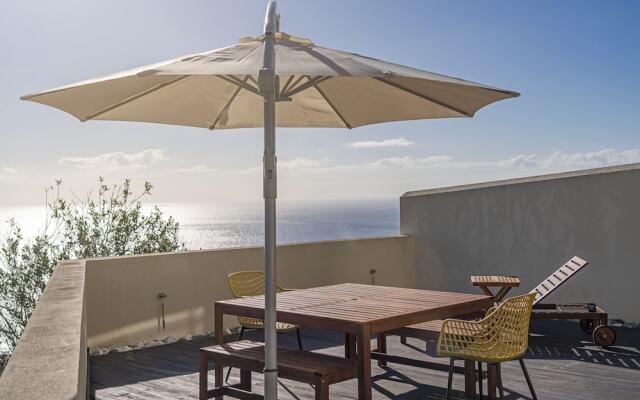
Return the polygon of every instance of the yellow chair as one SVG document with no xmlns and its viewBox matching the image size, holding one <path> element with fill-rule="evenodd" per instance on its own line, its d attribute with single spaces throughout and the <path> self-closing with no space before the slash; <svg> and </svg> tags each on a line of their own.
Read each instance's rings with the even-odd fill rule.
<svg viewBox="0 0 640 400">
<path fill-rule="evenodd" d="M 264 273 L 261 271 L 242 271 L 228 274 L 228 283 L 232 294 L 235 298 L 264 295 L 265 289 L 265 284 Z M 245 330 L 250 329 L 264 329 L 264 321 L 260 319 L 238 316 L 238 322 L 241 328 L 238 340 L 242 340 Z M 276 329 L 278 333 L 287 333 L 295 331 L 297 336 L 298 346 L 301 351 L 303 349 L 301 336 L 299 326 L 287 323 L 277 322 Z M 290 289 L 284 289 L 278 285 L 276 288 L 277 293 L 288 291 Z M 229 367 L 225 381 L 228 381 L 231 370 Z"/>
<path fill-rule="evenodd" d="M 453 367 L 456 359 L 477 361 L 480 390 L 480 397 L 482 397 L 482 362 L 486 363 L 495 367 L 497 374 L 497 381 L 501 400 L 503 396 L 503 389 L 500 368 L 500 363 L 518 359 L 534 400 L 537 399 L 534 389 L 522 357 L 528 348 L 529 323 L 536 292 L 524 295 L 510 298 L 497 307 L 491 310 L 482 320 L 472 321 L 448 319 L 443 322 L 436 349 L 439 356 L 451 357 L 449 369 L 447 395 L 448 400 L 451 392 Z"/>
</svg>

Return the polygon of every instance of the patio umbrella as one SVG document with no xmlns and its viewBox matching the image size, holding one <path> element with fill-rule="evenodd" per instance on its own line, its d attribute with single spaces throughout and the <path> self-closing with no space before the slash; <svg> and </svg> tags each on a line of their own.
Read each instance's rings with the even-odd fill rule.
<svg viewBox="0 0 640 400">
<path fill-rule="evenodd" d="M 167 61 L 22 97 L 66 111 L 83 121 L 92 120 L 140 121 L 219 129 L 264 127 L 263 187 L 265 210 L 265 340 L 266 344 L 265 397 L 274 400 L 277 395 L 275 266 L 276 224 L 276 180 L 275 127 L 319 127 L 350 128 L 391 121 L 456 117 L 472 117 L 477 110 L 495 101 L 518 96 L 519 93 L 433 73 L 347 52 L 320 47 L 309 40 L 295 37 L 279 31 L 280 19 L 275 0 L 267 6 L 263 36 L 242 38 L 239 43 L 220 49 L 181 57 Z"/>
</svg>

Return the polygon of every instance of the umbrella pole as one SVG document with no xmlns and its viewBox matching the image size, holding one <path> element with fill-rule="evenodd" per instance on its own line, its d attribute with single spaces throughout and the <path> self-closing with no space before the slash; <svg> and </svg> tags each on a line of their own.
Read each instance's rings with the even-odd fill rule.
<svg viewBox="0 0 640 400">
<path fill-rule="evenodd" d="M 264 398 L 268 400 L 277 400 L 277 343 L 276 320 L 276 210 L 277 184 L 277 172 L 275 150 L 275 138 L 276 116 L 275 108 L 277 81 L 275 75 L 274 34 L 279 30 L 279 18 L 275 1 L 270 1 L 267 8 L 264 29 L 263 56 L 263 64 L 258 76 L 258 84 L 260 92 L 264 99 L 264 145 L 263 168 L 263 188 L 265 207 L 265 246 L 264 250 L 265 272 L 265 345 Z"/>
</svg>

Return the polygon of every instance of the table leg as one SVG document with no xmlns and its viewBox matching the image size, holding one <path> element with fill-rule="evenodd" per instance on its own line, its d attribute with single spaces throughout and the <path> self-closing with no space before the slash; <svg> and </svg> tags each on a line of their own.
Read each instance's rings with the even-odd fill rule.
<svg viewBox="0 0 640 400">
<path fill-rule="evenodd" d="M 330 400 L 329 387 L 329 382 L 325 377 L 320 375 L 316 375 L 314 380 L 315 394 L 315 400 Z"/>
<path fill-rule="evenodd" d="M 199 373 L 199 400 L 206 400 L 208 392 L 208 360 L 203 352 L 200 354 Z"/>
<path fill-rule="evenodd" d="M 383 333 L 378 333 L 377 336 L 377 352 L 385 354 L 387 353 L 387 346 L 386 335 Z M 382 360 L 378 360 L 378 366 L 383 367 L 387 365 L 386 361 Z"/>
<path fill-rule="evenodd" d="M 221 345 L 224 344 L 224 333 L 223 318 L 223 314 L 216 305 L 215 307 L 214 316 L 214 320 L 215 340 L 217 345 Z M 215 369 L 215 386 L 219 387 L 223 386 L 224 382 L 224 370 L 223 366 L 216 362 Z M 223 396 L 218 396 L 215 400 L 223 400 Z"/>
<path fill-rule="evenodd" d="M 358 375 L 358 400 L 372 400 L 372 387 L 371 364 L 371 346 L 370 327 L 367 325 L 362 327 L 357 337 L 357 353 Z"/>
<path fill-rule="evenodd" d="M 492 400 L 496 399 L 497 379 L 497 368 L 496 364 L 487 364 L 487 384 L 488 398 Z"/>
<path fill-rule="evenodd" d="M 495 297 L 491 290 L 486 286 L 479 286 L 482 291 L 487 295 L 493 297 Z"/>
<path fill-rule="evenodd" d="M 494 297 L 494 302 L 497 303 L 501 302 L 509 291 L 510 291 L 511 287 L 506 286 L 501 288 Z"/>
<path fill-rule="evenodd" d="M 240 374 L 240 388 L 246 391 L 251 391 L 252 389 L 252 383 L 251 381 L 252 377 L 251 370 L 241 369 Z"/>
<path fill-rule="evenodd" d="M 355 359 L 356 357 L 356 336 L 352 334 L 348 333 L 345 333 L 345 358 L 350 359 Z"/>
<path fill-rule="evenodd" d="M 465 376 L 465 396 L 468 398 L 474 398 L 476 395 L 476 378 L 475 361 L 464 360 Z"/>
</svg>

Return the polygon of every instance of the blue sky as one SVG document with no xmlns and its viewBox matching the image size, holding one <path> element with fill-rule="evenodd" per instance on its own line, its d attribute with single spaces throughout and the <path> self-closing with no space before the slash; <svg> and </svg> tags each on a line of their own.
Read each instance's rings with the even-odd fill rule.
<svg viewBox="0 0 640 400">
<path fill-rule="evenodd" d="M 640 3 L 633 1 L 314 1 L 281 0 L 282 31 L 312 39 L 315 43 L 521 92 L 522 97 L 493 104 L 477 113 L 476 118 L 402 122 L 352 129 L 281 129 L 278 133 L 278 155 L 281 167 L 279 196 L 282 200 L 396 197 L 408 190 L 640 161 L 637 120 L 640 86 Z M 60 111 L 18 99 L 21 95 L 88 78 L 234 43 L 239 37 L 260 34 L 266 1 L 55 1 L 22 0 L 5 3 L 0 18 L 0 181 L 2 189 L 0 205 L 42 204 L 42 187 L 60 177 L 76 192 L 85 192 L 101 174 L 113 182 L 129 176 L 139 183 L 150 179 L 156 186 L 154 201 L 223 203 L 260 201 L 261 173 L 262 132 L 257 130 L 211 132 L 194 128 L 97 121 L 82 123 Z"/>
</svg>

